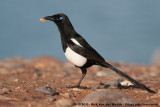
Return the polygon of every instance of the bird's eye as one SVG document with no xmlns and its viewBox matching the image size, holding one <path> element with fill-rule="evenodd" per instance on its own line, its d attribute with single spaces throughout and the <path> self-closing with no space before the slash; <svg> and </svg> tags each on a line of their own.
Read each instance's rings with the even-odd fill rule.
<svg viewBox="0 0 160 107">
<path fill-rule="evenodd" d="M 65 18 L 61 17 L 58 19 L 62 20 Z"/>
<path fill-rule="evenodd" d="M 63 20 L 65 18 L 61 17 L 57 17 L 59 18 L 56 18 L 56 20 Z"/>
</svg>

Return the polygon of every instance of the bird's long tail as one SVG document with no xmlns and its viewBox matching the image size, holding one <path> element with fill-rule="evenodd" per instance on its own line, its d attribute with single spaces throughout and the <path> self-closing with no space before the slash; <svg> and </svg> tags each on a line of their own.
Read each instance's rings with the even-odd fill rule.
<svg viewBox="0 0 160 107">
<path fill-rule="evenodd" d="M 131 77 L 124 73 L 118 69 L 109 64 L 110 63 L 105 62 L 105 63 L 101 65 L 104 67 L 109 68 L 113 70 L 115 72 L 121 76 L 126 78 L 131 82 L 139 87 L 141 87 L 141 88 L 146 90 L 151 93 L 156 93 L 156 92 L 150 89 L 143 84 L 140 83 Z"/>
</svg>

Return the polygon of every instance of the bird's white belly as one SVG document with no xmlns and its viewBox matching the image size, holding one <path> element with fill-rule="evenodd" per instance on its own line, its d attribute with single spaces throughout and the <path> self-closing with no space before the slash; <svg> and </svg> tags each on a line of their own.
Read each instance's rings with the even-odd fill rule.
<svg viewBox="0 0 160 107">
<path fill-rule="evenodd" d="M 72 48 L 67 47 L 65 54 L 65 55 L 69 62 L 70 62 L 75 65 L 79 67 L 83 66 L 87 61 L 87 58 L 84 57 L 78 54 L 72 50 L 70 49 Z"/>
</svg>

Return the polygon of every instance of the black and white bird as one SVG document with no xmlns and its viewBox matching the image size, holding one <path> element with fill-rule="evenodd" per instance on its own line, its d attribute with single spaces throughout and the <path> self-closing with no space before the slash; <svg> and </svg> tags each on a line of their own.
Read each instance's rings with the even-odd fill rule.
<svg viewBox="0 0 160 107">
<path fill-rule="evenodd" d="M 44 20 L 49 20 L 54 22 L 57 26 L 60 32 L 62 45 L 64 53 L 69 62 L 70 62 L 76 66 L 76 67 L 80 68 L 82 72 L 82 76 L 79 81 L 77 85 L 73 86 L 68 86 L 71 88 L 75 87 L 79 88 L 81 87 L 80 85 L 87 72 L 87 68 L 92 66 L 93 65 L 99 65 L 103 67 L 112 69 L 115 72 L 121 76 L 126 78 L 134 84 L 139 87 L 148 91 L 148 92 L 155 93 L 156 93 L 144 85 L 140 83 L 126 74 L 114 67 L 110 64 L 106 62 L 102 56 L 94 49 L 90 46 L 84 38 L 76 32 L 69 19 L 66 14 L 61 13 L 56 14 L 51 16 L 48 16 L 44 17 Z"/>
</svg>

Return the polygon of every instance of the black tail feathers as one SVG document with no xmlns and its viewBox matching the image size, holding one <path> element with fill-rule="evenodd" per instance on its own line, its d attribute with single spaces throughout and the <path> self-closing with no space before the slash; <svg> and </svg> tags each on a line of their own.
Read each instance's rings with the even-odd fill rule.
<svg viewBox="0 0 160 107">
<path fill-rule="evenodd" d="M 131 82 L 139 87 L 141 87 L 141 88 L 146 90 L 151 93 L 156 93 L 156 92 L 150 89 L 143 84 L 140 83 L 131 77 L 121 71 L 109 64 L 110 63 L 104 62 L 106 63 L 102 64 L 103 67 L 110 68 L 111 69 L 115 72 L 121 76 L 126 78 Z"/>
</svg>

